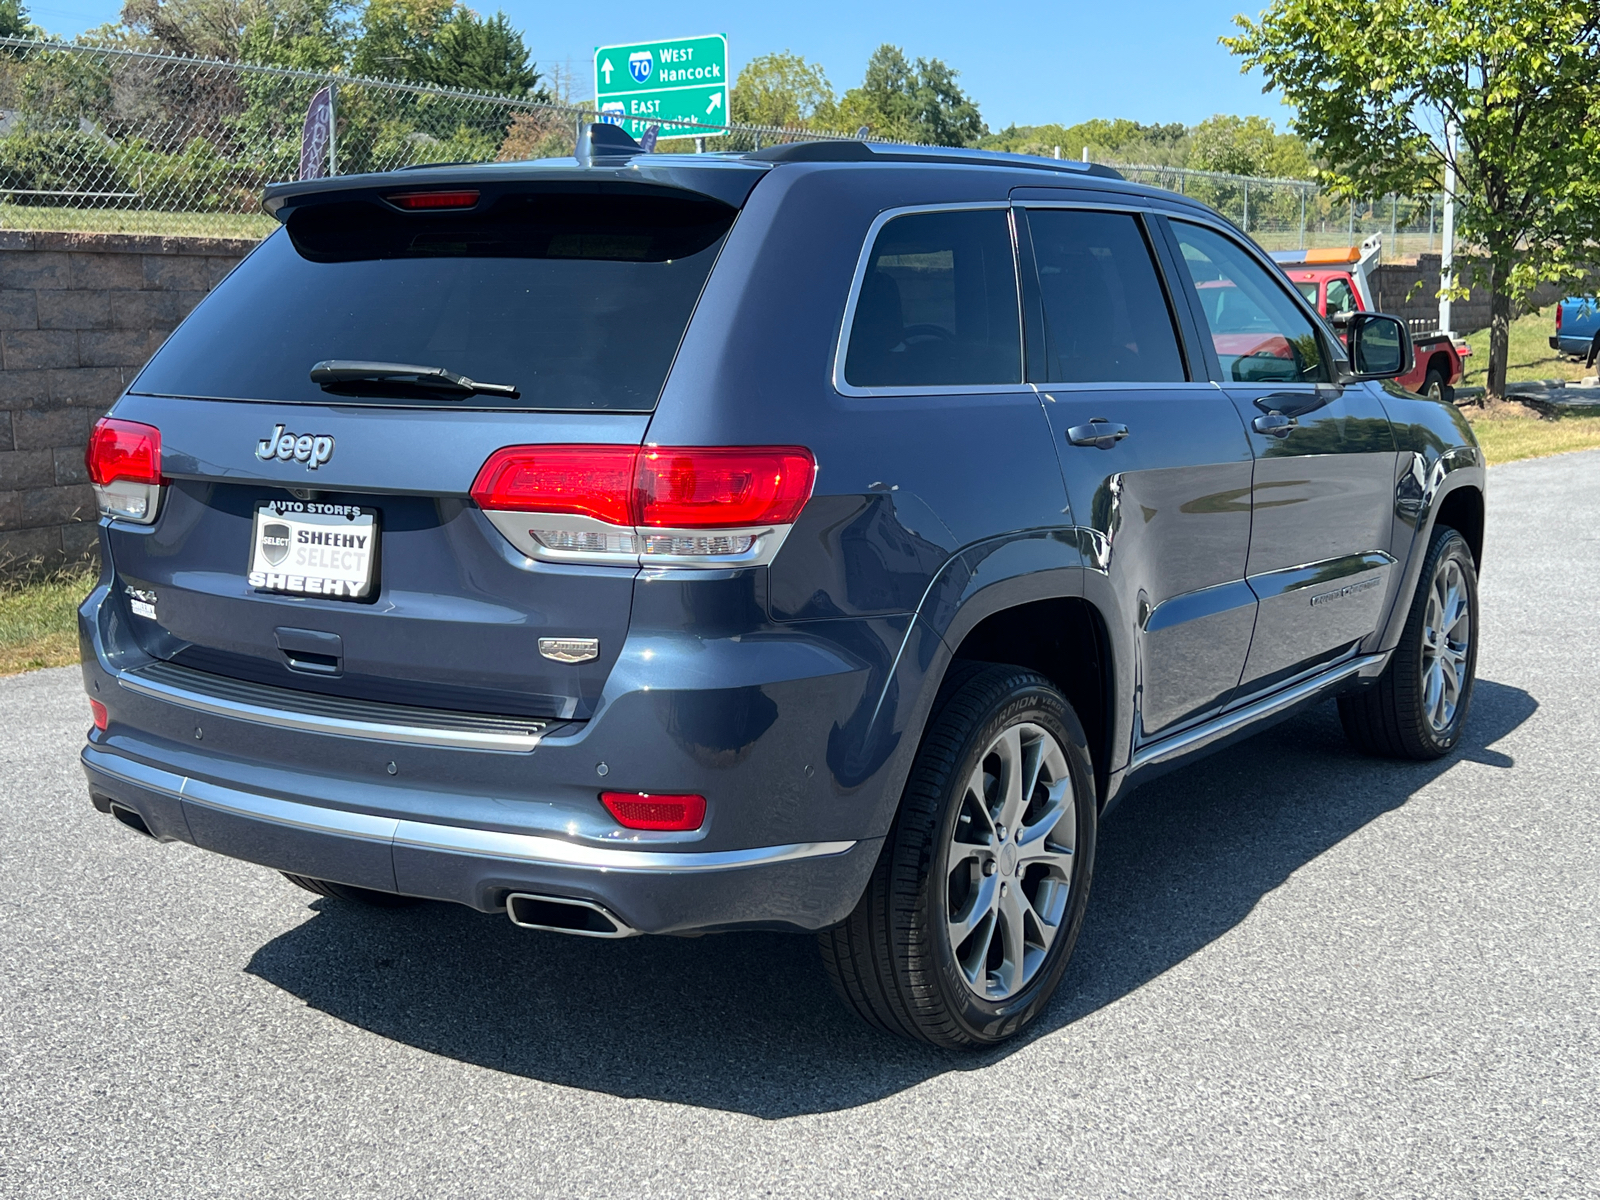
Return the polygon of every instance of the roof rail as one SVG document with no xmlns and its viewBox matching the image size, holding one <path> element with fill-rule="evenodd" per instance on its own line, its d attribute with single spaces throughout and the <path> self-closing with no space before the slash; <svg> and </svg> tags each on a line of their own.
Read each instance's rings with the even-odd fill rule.
<svg viewBox="0 0 1600 1200">
<path fill-rule="evenodd" d="M 828 140 L 786 143 L 745 154 L 746 159 L 768 162 L 886 162 L 943 163 L 988 166 L 1008 166 L 1121 180 L 1126 178 L 1119 172 L 1105 165 L 985 150 L 950 147 L 932 147 L 893 143 L 871 143 L 855 140 Z"/>
</svg>

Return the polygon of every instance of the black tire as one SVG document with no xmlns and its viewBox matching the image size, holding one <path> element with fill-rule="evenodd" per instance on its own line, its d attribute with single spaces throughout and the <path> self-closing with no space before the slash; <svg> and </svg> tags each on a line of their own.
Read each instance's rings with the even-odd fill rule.
<svg viewBox="0 0 1600 1200">
<path fill-rule="evenodd" d="M 419 902 L 418 898 L 387 892 L 281 872 L 287 880 L 306 890 L 322 896 L 382 908 L 397 908 L 410 906 Z"/>
<path fill-rule="evenodd" d="M 1470 547 L 1457 530 L 1441 525 L 1434 530 L 1401 638 L 1385 671 L 1371 687 L 1339 698 L 1338 709 L 1345 734 L 1358 749 L 1373 755 L 1414 760 L 1440 759 L 1456 747 L 1469 712 L 1475 676 L 1479 623 L 1477 575 Z M 1456 701 L 1441 724 L 1442 711 L 1430 703 L 1428 676 L 1432 660 L 1428 645 L 1436 635 L 1428 628 L 1429 598 L 1438 579 L 1453 568 L 1458 573 L 1465 592 L 1467 626 L 1462 670 L 1457 674 Z"/>
<path fill-rule="evenodd" d="M 818 934 L 822 957 L 835 988 L 848 1007 L 880 1029 L 946 1047 L 983 1047 L 1011 1038 L 1043 1010 L 1055 990 L 1079 934 L 1092 876 L 1097 820 L 1093 770 L 1081 724 L 1067 701 L 1047 679 L 1021 667 L 980 665 L 953 668 L 914 762 L 894 824 L 859 905 L 843 923 Z M 990 940 L 979 944 L 981 920 L 966 940 L 953 946 L 950 908 L 976 913 L 983 895 L 1004 897 L 1010 880 L 1010 913 L 1020 916 L 1018 929 L 1054 933 L 1025 968 L 1008 965 L 1029 961 L 1025 934 L 1010 944 L 1024 951 L 1018 958 L 1008 952 L 1011 924 L 1000 906 L 987 919 Z M 1023 762 L 1036 761 L 1034 788 L 1017 787 L 1020 816 L 1009 831 L 992 814 L 1005 812 L 998 773 L 992 790 L 987 787 L 1002 732 L 1015 729 Z M 995 802 L 989 815 L 980 817 L 972 807 L 980 801 L 967 785 L 976 777 Z M 1053 926 L 1040 916 L 1040 905 L 1058 918 Z M 1070 781 L 1070 793 L 1051 794 L 1062 780 Z M 1001 940 L 996 969 L 994 938 Z M 992 1000 L 977 988 L 1001 993 Z M 1068 830 L 1074 844 L 1063 849 Z"/>
<path fill-rule="evenodd" d="M 1435 368 L 1430 368 L 1426 373 L 1421 390 L 1422 395 L 1435 400 L 1452 401 L 1454 389 L 1449 387 L 1443 375 Z"/>
</svg>

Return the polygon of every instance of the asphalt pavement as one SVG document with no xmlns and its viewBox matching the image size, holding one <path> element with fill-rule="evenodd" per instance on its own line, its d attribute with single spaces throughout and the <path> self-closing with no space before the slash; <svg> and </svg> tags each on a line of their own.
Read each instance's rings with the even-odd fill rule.
<svg viewBox="0 0 1600 1200">
<path fill-rule="evenodd" d="M 75 667 L 0 681 L 0 1197 L 409 1197 L 886 1196 L 903 1197 L 1593 1197 L 1600 1194 L 1600 730 L 1595 610 L 1600 602 L 1600 451 L 1497 467 L 1491 473 L 1479 683 L 1465 746 L 1442 764 L 1393 764 L 1355 755 L 1328 705 L 1135 793 L 1105 822 L 1087 923 L 1058 999 L 1027 1037 L 996 1053 L 944 1054 L 860 1027 L 832 998 L 810 939 L 767 934 L 600 942 L 520 931 L 502 919 L 443 905 L 379 912 L 315 898 L 265 869 L 143 839 L 91 809 L 76 757 L 89 716 Z"/>
</svg>

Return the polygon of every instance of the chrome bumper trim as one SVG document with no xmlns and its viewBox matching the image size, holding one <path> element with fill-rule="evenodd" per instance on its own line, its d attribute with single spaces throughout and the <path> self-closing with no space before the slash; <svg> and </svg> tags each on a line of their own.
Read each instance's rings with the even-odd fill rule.
<svg viewBox="0 0 1600 1200">
<path fill-rule="evenodd" d="M 1386 661 L 1389 655 L 1385 652 L 1348 660 L 1281 692 L 1222 715 L 1203 725 L 1147 745 L 1134 753 L 1130 767 L 1130 773 L 1151 765 L 1167 761 L 1201 749 L 1283 709 L 1289 708 L 1346 679 L 1367 672 Z"/>
<path fill-rule="evenodd" d="M 543 865 L 641 873 L 697 873 L 765 866 L 809 858 L 842 854 L 858 844 L 853 841 L 813 842 L 725 851 L 660 852 L 595 846 L 542 835 L 516 834 L 381 817 L 267 797 L 195 779 L 116 756 L 90 745 L 83 750 L 83 761 L 90 769 L 120 781 L 219 811 L 305 831 L 389 843 L 396 846 Z"/>
<path fill-rule="evenodd" d="M 540 743 L 542 733 L 511 730 L 430 727 L 426 725 L 352 719 L 261 705 L 234 698 L 223 698 L 164 682 L 143 678 L 135 673 L 119 672 L 116 679 L 121 687 L 135 693 L 207 714 L 305 732 L 346 736 L 404 744 L 497 751 L 530 752 Z"/>
</svg>

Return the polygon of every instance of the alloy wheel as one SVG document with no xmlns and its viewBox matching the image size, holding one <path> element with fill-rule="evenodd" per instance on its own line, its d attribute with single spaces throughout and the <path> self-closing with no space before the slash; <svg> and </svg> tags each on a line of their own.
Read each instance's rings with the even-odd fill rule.
<svg viewBox="0 0 1600 1200">
<path fill-rule="evenodd" d="M 988 1002 L 1003 1001 L 1023 989 L 1041 969 L 1066 915 L 1072 882 L 1077 822 L 1074 793 L 1065 753 L 1053 735 L 1036 724 L 1020 723 L 1002 730 L 980 757 L 964 788 L 946 855 L 945 916 L 950 948 L 968 988 Z"/>
<path fill-rule="evenodd" d="M 1454 558 L 1446 557 L 1440 564 L 1430 584 L 1422 628 L 1422 660 L 1423 708 L 1430 726 L 1436 734 L 1445 732 L 1454 721 L 1465 690 L 1472 633 L 1470 600 L 1462 567 Z"/>
</svg>

